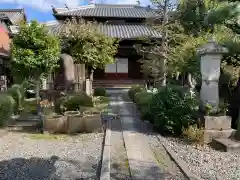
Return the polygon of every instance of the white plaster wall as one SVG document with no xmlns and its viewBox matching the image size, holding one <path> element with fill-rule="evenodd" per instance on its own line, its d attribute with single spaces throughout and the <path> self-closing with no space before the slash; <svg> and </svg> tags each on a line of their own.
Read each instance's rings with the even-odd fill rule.
<svg viewBox="0 0 240 180">
<path fill-rule="evenodd" d="M 111 64 L 108 64 L 105 68 L 105 73 L 128 73 L 128 59 L 126 58 L 117 58 L 115 63 Z"/>
<path fill-rule="evenodd" d="M 105 69 L 105 73 L 116 73 L 116 63 L 112 63 L 114 64 L 110 64 L 106 65 Z"/>
<path fill-rule="evenodd" d="M 117 60 L 117 72 L 120 73 L 128 73 L 128 59 L 126 58 L 120 58 L 118 59 Z"/>
</svg>

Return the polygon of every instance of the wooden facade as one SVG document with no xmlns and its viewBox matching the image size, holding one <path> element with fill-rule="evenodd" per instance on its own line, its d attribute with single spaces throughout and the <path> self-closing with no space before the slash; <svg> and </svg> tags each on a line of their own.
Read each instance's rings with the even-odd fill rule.
<svg viewBox="0 0 240 180">
<path fill-rule="evenodd" d="M 74 17 L 78 21 L 79 19 L 83 19 L 87 21 L 94 21 L 98 23 L 98 28 L 100 32 L 106 35 L 120 40 L 118 51 L 115 57 L 116 61 L 112 64 L 107 65 L 105 69 L 96 69 L 94 73 L 94 80 L 121 80 L 142 79 L 141 66 L 139 62 L 140 56 L 136 52 L 134 48 L 134 44 L 139 43 L 139 38 L 143 36 L 155 39 L 161 39 L 161 34 L 153 29 L 153 28 L 147 25 L 148 19 L 157 19 L 158 15 L 154 10 L 148 7 L 142 7 L 134 5 L 118 5 L 96 4 L 92 4 L 90 5 L 83 6 L 72 8 L 67 7 L 65 8 L 53 8 L 53 14 L 57 21 L 56 25 L 52 27 L 50 31 L 53 33 L 59 33 L 59 32 L 63 26 L 63 21 L 70 20 Z"/>
</svg>

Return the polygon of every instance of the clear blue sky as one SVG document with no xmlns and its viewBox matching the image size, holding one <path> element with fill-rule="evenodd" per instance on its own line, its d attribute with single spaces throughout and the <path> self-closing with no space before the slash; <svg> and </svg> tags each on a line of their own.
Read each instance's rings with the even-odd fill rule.
<svg viewBox="0 0 240 180">
<path fill-rule="evenodd" d="M 51 5 L 55 7 L 64 7 L 64 4 L 66 4 L 70 7 L 78 6 L 79 5 L 88 4 L 88 0 L 0 0 L 0 9 L 15 8 L 24 8 L 27 16 L 28 20 L 37 20 L 41 22 L 45 22 L 47 21 L 54 20 L 54 17 L 52 16 Z M 97 0 L 96 3 L 121 4 L 136 4 L 137 0 Z M 149 0 L 140 0 L 142 5 L 147 6 L 149 3 L 150 5 Z"/>
</svg>

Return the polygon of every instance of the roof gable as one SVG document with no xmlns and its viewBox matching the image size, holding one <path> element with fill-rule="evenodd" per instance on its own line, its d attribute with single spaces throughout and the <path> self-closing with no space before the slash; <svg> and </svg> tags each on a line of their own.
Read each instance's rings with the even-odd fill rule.
<svg viewBox="0 0 240 180">
<path fill-rule="evenodd" d="M 142 18 L 155 17 L 159 15 L 152 9 L 147 7 L 143 7 L 135 5 L 120 5 L 100 4 L 93 4 L 91 5 L 81 6 L 74 8 L 58 8 L 54 9 L 54 15 L 57 16 L 72 16 L 91 17 L 117 17 L 136 18 Z"/>
<path fill-rule="evenodd" d="M 24 9 L 0 9 L 0 14 L 5 15 L 6 15 L 13 24 L 17 24 L 18 23 L 22 20 L 26 20 L 26 16 L 24 12 Z"/>
</svg>

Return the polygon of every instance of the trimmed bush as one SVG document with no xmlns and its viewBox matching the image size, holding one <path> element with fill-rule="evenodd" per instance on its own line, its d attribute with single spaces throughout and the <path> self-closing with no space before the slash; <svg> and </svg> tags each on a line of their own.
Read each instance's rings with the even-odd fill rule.
<svg viewBox="0 0 240 180">
<path fill-rule="evenodd" d="M 25 100 L 23 104 L 23 108 L 24 108 L 23 112 L 29 114 L 27 113 L 33 114 L 37 114 L 37 103 L 36 99 L 32 99 L 34 100 Z"/>
<path fill-rule="evenodd" d="M 59 98 L 55 103 L 55 112 L 57 113 L 61 113 L 61 114 L 65 112 L 66 111 L 76 111 L 80 110 L 81 105 L 82 106 L 89 107 L 93 107 L 93 101 L 91 97 L 82 92 L 81 93 L 77 93 L 68 95 L 64 97 Z"/>
<path fill-rule="evenodd" d="M 149 93 L 145 91 L 144 91 L 137 93 L 135 96 L 135 98 L 136 104 L 140 111 L 141 119 L 150 121 L 151 123 L 152 121 L 152 117 L 150 111 L 150 105 L 153 95 L 152 93 Z"/>
<path fill-rule="evenodd" d="M 1 94 L 0 95 L 0 126 L 2 126 L 6 124 L 10 119 L 14 112 L 14 108 L 15 102 L 12 96 L 8 94 L 3 93 Z"/>
<path fill-rule="evenodd" d="M 169 134 L 178 135 L 182 134 L 182 128 L 186 128 L 190 125 L 195 124 L 197 119 L 197 107 L 198 105 L 196 100 L 192 98 L 191 98 L 189 93 L 186 93 L 182 90 L 178 88 L 174 88 L 166 87 L 160 90 L 157 94 L 153 96 L 150 106 L 150 112 L 153 117 L 154 121 L 154 125 L 159 132 L 163 134 Z"/>
<path fill-rule="evenodd" d="M 94 96 L 103 96 L 103 97 L 107 96 L 107 94 L 105 88 L 98 88 L 94 89 Z"/>
<path fill-rule="evenodd" d="M 14 113 L 17 114 L 23 107 L 23 103 L 25 95 L 24 90 L 21 85 L 16 84 L 14 85 L 10 88 L 7 91 L 8 94 L 12 96 L 15 102 L 14 109 Z"/>
<path fill-rule="evenodd" d="M 54 111 L 59 114 L 63 114 L 66 110 L 65 106 L 64 106 L 67 100 L 67 97 L 63 96 L 65 97 L 61 97 L 55 101 L 54 107 Z"/>
<path fill-rule="evenodd" d="M 140 92 L 144 90 L 143 89 L 141 86 L 134 86 L 128 91 L 128 95 L 130 99 L 134 102 L 135 102 L 135 95 Z"/>
</svg>

